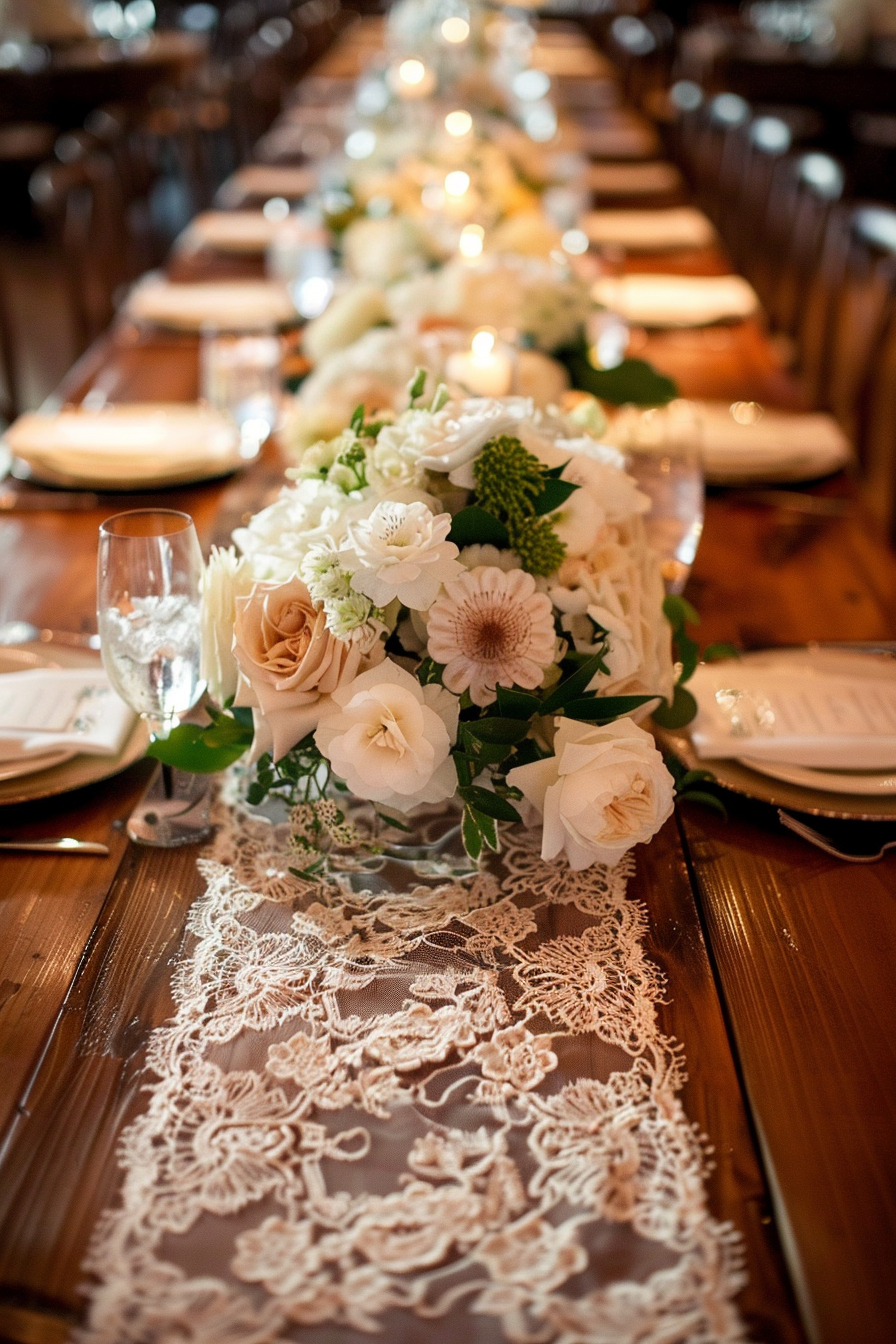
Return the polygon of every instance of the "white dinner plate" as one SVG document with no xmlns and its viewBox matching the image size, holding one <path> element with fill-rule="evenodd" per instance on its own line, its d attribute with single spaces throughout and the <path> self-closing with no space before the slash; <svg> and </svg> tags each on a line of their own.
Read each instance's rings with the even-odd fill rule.
<svg viewBox="0 0 896 1344">
<path fill-rule="evenodd" d="M 748 757 L 741 757 L 741 763 L 756 771 L 772 778 L 804 787 L 828 792 L 841 793 L 845 792 L 861 796 L 896 796 L 896 770 L 886 772 L 868 771 L 832 771 L 778 763 L 764 762 Z"/>
<path fill-rule="evenodd" d="M 133 320 L 184 331 L 200 332 L 206 326 L 236 331 L 295 324 L 299 318 L 285 285 L 268 280 L 222 281 L 175 284 L 154 273 L 138 282 L 130 292 L 124 306 L 125 313 Z"/>
<path fill-rule="evenodd" d="M 77 755 L 77 750 L 70 748 L 57 748 L 53 750 L 10 761 L 0 761 L 0 782 L 18 779 L 59 765 Z M 60 666 L 55 660 L 29 649 L 0 647 L 0 679 L 5 674 Z M 0 693 L 2 693 L 2 682 L 0 682 Z"/>
<path fill-rule="evenodd" d="M 216 251 L 244 255 L 258 255 L 266 252 L 280 226 L 279 222 L 266 217 L 262 210 L 240 210 L 205 211 L 194 218 L 180 236 L 177 246 L 184 249 L 206 246 Z"/>
<path fill-rule="evenodd" d="M 135 403 L 110 405 L 101 410 L 69 409 L 55 414 L 25 413 L 6 432 L 6 442 L 16 457 L 26 464 L 33 479 L 58 486 L 105 489 L 158 487 L 220 477 L 244 465 L 237 426 L 223 414 L 196 404 Z"/>
<path fill-rule="evenodd" d="M 720 276 L 693 276 L 652 273 L 630 273 L 621 277 L 609 277 L 598 281 L 593 288 L 593 295 L 597 302 L 618 313 L 632 324 L 658 328 L 683 328 L 704 326 L 719 322 L 746 319 L 758 310 L 759 302 L 755 291 L 743 277 L 735 274 Z"/>
<path fill-rule="evenodd" d="M 658 741 L 691 769 L 709 770 L 719 785 L 731 791 L 783 808 L 815 815 L 858 820 L 891 820 L 896 818 L 896 770 L 829 770 L 756 760 L 748 757 L 706 760 L 697 755 L 688 728 L 674 731 L 654 728 Z M 762 650 L 744 654 L 741 661 L 759 665 L 805 666 L 807 670 L 822 664 L 832 672 L 871 680 L 896 677 L 896 659 L 888 654 L 812 645 L 803 647 Z"/>
</svg>

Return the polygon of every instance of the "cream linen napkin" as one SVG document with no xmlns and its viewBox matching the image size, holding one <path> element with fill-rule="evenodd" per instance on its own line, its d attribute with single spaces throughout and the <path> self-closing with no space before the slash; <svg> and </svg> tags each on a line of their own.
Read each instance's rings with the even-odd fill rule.
<svg viewBox="0 0 896 1344">
<path fill-rule="evenodd" d="M 281 223 L 268 219 L 261 210 L 214 210 L 204 212 L 196 216 L 178 237 L 176 245 L 179 249 L 192 249 L 205 246 L 221 251 L 242 254 L 265 253 Z"/>
<path fill-rule="evenodd" d="M 694 410 L 706 480 L 712 484 L 729 484 L 809 480 L 830 474 L 846 465 L 852 458 L 851 445 L 836 421 L 828 415 L 770 410 L 753 403 L 699 401 L 690 402 Z M 607 439 L 622 448 L 636 437 L 637 422 L 646 413 L 629 406 L 615 416 L 607 432 Z"/>
<path fill-rule="evenodd" d="M 296 311 L 285 286 L 271 281 L 232 281 L 173 284 L 155 273 L 139 281 L 126 300 L 125 311 L 131 318 L 185 330 L 199 331 L 206 324 L 232 330 L 243 330 L 297 321 Z"/>
<path fill-rule="evenodd" d="M 683 179 L 678 169 L 669 162 L 657 160 L 648 162 L 592 163 L 588 170 L 588 187 L 596 195 L 634 196 L 663 194 L 680 190 L 683 186 Z"/>
<path fill-rule="evenodd" d="M 691 740 L 699 756 L 705 759 L 744 758 L 824 769 L 867 770 L 896 768 L 896 668 L 871 677 L 836 670 L 844 665 L 842 657 L 830 666 L 808 666 L 805 658 L 797 658 L 791 665 L 781 656 L 769 665 L 754 665 L 750 660 L 700 665 L 688 685 L 698 704 L 698 714 L 691 728 Z"/>
<path fill-rule="evenodd" d="M 264 164 L 251 164 L 240 168 L 219 187 L 216 199 L 223 205 L 238 205 L 249 197 L 281 197 L 291 200 L 302 198 L 317 188 L 317 174 L 314 169 L 306 167 L 271 166 Z"/>
<path fill-rule="evenodd" d="M 75 753 L 112 757 L 121 750 L 137 716 L 112 689 L 102 670 L 80 669 L 37 669 L 5 674 L 0 679 L 0 761 L 6 763 L 44 755 L 55 750 L 69 748 Z"/>
<path fill-rule="evenodd" d="M 682 327 L 701 326 L 721 321 L 746 318 L 759 308 L 758 296 L 746 280 L 737 275 L 696 277 L 668 274 L 635 273 L 619 277 L 610 277 L 597 281 L 592 293 L 598 302 L 617 312 L 631 323 L 652 327 Z"/>
<path fill-rule="evenodd" d="M 702 211 L 689 207 L 655 210 L 597 210 L 587 214 L 582 227 L 593 244 L 620 244 L 630 251 L 646 251 L 702 247 L 710 244 L 717 238 L 712 223 Z"/>
</svg>

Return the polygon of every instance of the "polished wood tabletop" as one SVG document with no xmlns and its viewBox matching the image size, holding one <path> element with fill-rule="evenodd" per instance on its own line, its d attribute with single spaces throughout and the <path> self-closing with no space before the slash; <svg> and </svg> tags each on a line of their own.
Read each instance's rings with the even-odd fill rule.
<svg viewBox="0 0 896 1344">
<path fill-rule="evenodd" d="M 891 987 L 896 940 L 896 852 L 875 865 L 846 866 L 782 829 L 772 808 L 729 794 L 727 822 L 695 804 L 683 804 L 651 845 L 640 848 L 631 897 L 645 902 L 650 917 L 649 951 L 668 978 L 661 1026 L 682 1043 L 690 1072 L 682 1103 L 713 1149 L 709 1193 L 713 1215 L 730 1220 L 742 1236 L 749 1283 L 739 1299 L 751 1341 L 886 1344 L 896 1321 L 896 1000 Z M 95 1219 L 116 1192 L 115 1145 L 122 1127 L 141 1107 L 142 1064 L 148 1035 L 171 1011 L 170 978 L 184 934 L 185 913 L 202 888 L 194 849 L 166 851 L 136 848 L 125 839 L 123 826 L 149 775 L 144 761 L 112 780 L 43 802 L 0 809 L 0 830 L 15 835 L 69 834 L 109 843 L 110 858 L 0 854 L 0 1338 L 28 1344 L 65 1339 L 82 1308 L 80 1263 Z M 816 641 L 896 638 L 896 560 L 855 501 L 848 481 L 840 478 L 816 488 L 844 496 L 845 510 L 777 545 L 794 521 L 786 512 L 731 489 L 709 497 L 704 535 L 687 591 L 702 615 L 701 638 L 751 648 Z M 0 520 L 0 612 L 47 627 L 94 630 L 96 527 L 116 507 L 112 498 L 96 510 L 11 513 Z M 678 380 L 683 394 L 799 407 L 800 390 L 780 364 L 760 320 L 642 337 L 640 352 Z M 88 353 L 59 390 L 60 400 L 76 402 L 98 384 L 112 401 L 193 399 L 197 393 L 197 345 L 191 337 L 140 333 L 122 321 Z M 283 464 L 273 443 L 254 466 L 232 479 L 167 492 L 166 501 L 192 514 L 205 548 L 277 493 Z M 725 272 L 727 260 L 716 252 L 652 259 L 660 269 Z"/>
</svg>

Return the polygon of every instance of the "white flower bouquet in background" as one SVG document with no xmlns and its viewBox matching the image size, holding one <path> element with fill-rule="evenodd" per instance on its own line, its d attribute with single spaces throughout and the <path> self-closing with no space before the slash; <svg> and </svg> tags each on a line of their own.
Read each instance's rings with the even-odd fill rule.
<svg viewBox="0 0 896 1344">
<path fill-rule="evenodd" d="M 208 769 L 249 749 L 254 776 L 250 802 L 274 791 L 297 806 L 311 867 L 313 843 L 326 831 L 339 834 L 346 818 L 332 800 L 334 782 L 395 818 L 427 804 L 462 808 L 462 839 L 470 856 L 498 846 L 497 822 L 539 819 L 545 859 L 564 853 L 574 868 L 617 861 L 634 843 L 649 839 L 672 811 L 673 785 L 651 736 L 636 721 L 674 693 L 674 671 L 657 559 L 645 543 L 642 515 L 648 506 L 615 451 L 588 432 L 588 406 L 569 416 L 539 411 L 525 397 L 449 399 L 443 386 L 421 405 L 426 378 L 420 370 L 411 387 L 411 406 L 391 422 L 370 423 L 359 409 L 343 432 L 306 450 L 277 501 L 234 533 L 234 548 L 212 551 L 204 581 L 203 656 L 208 689 L 221 705 L 207 730 L 184 724 L 178 764 Z"/>
</svg>

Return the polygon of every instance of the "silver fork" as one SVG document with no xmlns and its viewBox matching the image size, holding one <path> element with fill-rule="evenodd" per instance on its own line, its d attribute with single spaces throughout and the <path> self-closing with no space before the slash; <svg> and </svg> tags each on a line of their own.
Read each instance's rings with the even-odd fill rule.
<svg viewBox="0 0 896 1344">
<path fill-rule="evenodd" d="M 830 839 L 784 810 L 778 808 L 778 816 L 781 824 L 809 843 L 844 861 L 855 863 L 871 863 L 879 861 L 888 850 L 896 848 L 896 836 L 882 844 L 875 852 L 859 853 L 842 850 L 832 843 Z"/>
</svg>

